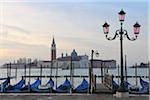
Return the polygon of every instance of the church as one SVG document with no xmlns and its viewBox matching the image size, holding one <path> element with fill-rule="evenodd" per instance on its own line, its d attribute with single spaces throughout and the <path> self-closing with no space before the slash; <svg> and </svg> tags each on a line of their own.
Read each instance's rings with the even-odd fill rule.
<svg viewBox="0 0 150 100">
<path fill-rule="evenodd" d="M 56 58 L 56 55 L 57 53 L 55 39 L 53 38 L 51 46 L 51 61 L 38 61 L 38 67 L 42 65 L 44 67 L 51 67 L 56 68 L 56 67 L 64 69 L 69 69 L 72 64 L 72 67 L 77 68 L 85 68 L 89 66 L 89 59 L 87 55 L 78 55 L 75 49 L 74 48 L 70 55 L 66 54 L 65 56 L 62 52 L 62 55 L 60 57 Z"/>
<path fill-rule="evenodd" d="M 38 61 L 37 66 L 38 67 L 42 66 L 43 67 L 49 67 L 56 68 L 56 67 L 64 69 L 69 69 L 71 65 L 74 68 L 88 68 L 90 65 L 90 61 L 88 56 L 86 55 L 78 55 L 78 54 L 74 48 L 70 55 L 66 54 L 65 56 L 62 52 L 62 55 L 57 58 L 56 54 L 57 54 L 56 44 L 55 41 L 54 36 L 52 41 L 51 48 L 51 60 L 49 61 Z M 116 68 L 116 60 L 107 60 L 93 59 L 93 67 L 97 68 L 102 67 L 112 68 Z"/>
</svg>

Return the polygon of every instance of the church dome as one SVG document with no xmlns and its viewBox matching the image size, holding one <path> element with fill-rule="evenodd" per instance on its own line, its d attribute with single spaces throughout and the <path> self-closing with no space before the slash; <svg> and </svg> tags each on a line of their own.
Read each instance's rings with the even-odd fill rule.
<svg viewBox="0 0 150 100">
<path fill-rule="evenodd" d="M 77 52 L 74 50 L 76 49 L 74 49 L 71 54 L 72 57 L 77 57 Z"/>
</svg>

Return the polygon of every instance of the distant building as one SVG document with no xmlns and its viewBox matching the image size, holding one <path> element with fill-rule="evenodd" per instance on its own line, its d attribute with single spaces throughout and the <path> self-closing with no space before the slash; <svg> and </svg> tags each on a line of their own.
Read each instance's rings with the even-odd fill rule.
<svg viewBox="0 0 150 100">
<path fill-rule="evenodd" d="M 53 68 L 57 67 L 65 69 L 71 68 L 70 67 L 72 63 L 72 67 L 77 68 L 88 68 L 90 65 L 91 64 L 89 59 L 87 55 L 78 55 L 78 54 L 75 49 L 74 49 L 70 55 L 69 57 L 67 53 L 65 57 L 63 53 L 62 53 L 61 57 L 56 58 L 56 44 L 54 39 L 53 37 L 51 48 L 51 61 L 39 61 L 38 63 L 38 67 L 40 66 L 47 67 L 45 66 L 53 67 Z M 114 60 L 100 60 L 98 59 L 96 60 L 97 59 L 93 60 L 93 67 L 96 68 L 104 67 L 111 68 L 116 68 L 116 61 Z"/>
<path fill-rule="evenodd" d="M 56 46 L 55 41 L 53 36 L 53 40 L 51 46 L 51 61 L 56 60 Z"/>
<path fill-rule="evenodd" d="M 107 68 L 116 68 L 116 60 L 105 60 L 93 59 L 93 67 L 96 68 L 102 68 L 100 67 Z"/>
<path fill-rule="evenodd" d="M 92 65 L 91 64 L 91 63 L 87 55 L 78 55 L 78 54 L 74 48 L 70 55 L 66 54 L 66 56 L 64 56 L 63 52 L 61 56 L 57 58 L 56 55 L 57 54 L 55 39 L 53 38 L 51 46 L 51 60 L 39 60 L 39 61 L 36 59 L 32 61 L 29 57 L 28 59 L 26 58 L 19 58 L 21 59 L 17 60 L 17 64 L 16 62 L 12 63 L 11 64 L 12 67 L 23 68 L 25 67 L 23 66 L 30 67 L 28 66 L 35 67 L 45 67 L 50 68 L 50 67 L 54 68 L 59 67 L 57 68 L 69 69 L 71 66 L 71 64 L 73 68 L 87 68 Z M 116 61 L 114 60 L 104 60 L 94 59 L 93 62 L 93 68 L 102 68 L 100 67 L 107 68 L 116 68 Z M 9 62 L 8 64 L 4 64 L 3 67 L 7 67 L 9 66 Z"/>
<path fill-rule="evenodd" d="M 33 62 L 31 58 L 19 58 L 18 60 L 13 62 L 12 64 L 11 62 L 9 63 L 2 64 L 4 65 L 1 67 L 6 68 L 11 68 L 9 67 L 14 68 L 23 68 L 31 66 L 32 67 L 37 67 L 37 64 L 38 60 L 36 59 L 33 60 Z"/>
<path fill-rule="evenodd" d="M 71 65 L 72 62 L 72 67 L 77 68 L 84 68 L 89 66 L 89 62 L 88 57 L 87 55 L 78 55 L 76 51 L 74 50 L 76 49 L 74 49 L 71 54 L 71 56 L 68 56 L 68 55 L 64 57 L 64 56 L 57 58 L 55 63 L 60 67 L 63 68 L 69 68 Z"/>
<path fill-rule="evenodd" d="M 45 67 L 51 67 L 51 61 L 43 61 L 41 60 L 37 62 L 37 67 L 42 67 L 40 66 Z"/>
</svg>

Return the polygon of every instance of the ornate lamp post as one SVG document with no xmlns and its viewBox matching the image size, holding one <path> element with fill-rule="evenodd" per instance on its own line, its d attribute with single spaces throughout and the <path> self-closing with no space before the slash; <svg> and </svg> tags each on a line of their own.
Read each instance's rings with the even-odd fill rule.
<svg viewBox="0 0 150 100">
<path fill-rule="evenodd" d="M 136 40 L 138 35 L 140 31 L 140 26 L 137 21 L 133 26 L 133 30 L 135 35 L 135 37 L 130 38 L 128 34 L 127 30 L 123 29 L 123 23 L 125 18 L 125 14 L 127 14 L 122 10 L 117 14 L 119 15 L 119 19 L 121 26 L 121 28 L 117 30 L 116 31 L 114 37 L 110 38 L 112 37 L 108 37 L 109 29 L 109 24 L 106 22 L 104 23 L 103 28 L 104 33 L 106 37 L 106 39 L 111 40 L 112 40 L 116 39 L 117 35 L 120 39 L 120 58 L 121 72 L 121 81 L 120 86 L 118 90 L 119 93 L 128 93 L 128 90 L 125 89 L 124 84 L 124 75 L 123 77 L 124 73 L 123 68 L 124 70 L 123 65 L 123 37 L 125 37 L 129 40 L 132 41 Z"/>
<path fill-rule="evenodd" d="M 89 82 L 90 86 L 89 89 L 89 93 L 92 93 L 93 91 L 93 55 L 95 54 L 97 58 L 99 55 L 99 53 L 97 51 L 91 50 L 91 66 L 89 68 Z"/>
</svg>

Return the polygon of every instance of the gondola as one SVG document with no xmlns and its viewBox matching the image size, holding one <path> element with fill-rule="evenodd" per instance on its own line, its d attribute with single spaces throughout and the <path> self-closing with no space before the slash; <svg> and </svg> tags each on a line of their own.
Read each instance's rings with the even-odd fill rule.
<svg viewBox="0 0 150 100">
<path fill-rule="evenodd" d="M 126 90 L 127 90 L 131 89 L 129 88 L 133 86 L 127 81 L 124 81 L 124 86 Z"/>
<path fill-rule="evenodd" d="M 50 77 L 50 79 L 46 84 L 45 86 L 40 87 L 33 89 L 32 88 L 32 92 L 43 93 L 48 93 L 52 92 L 50 93 L 54 92 L 54 88 L 53 90 L 54 86 L 54 82 Z"/>
<path fill-rule="evenodd" d="M 39 77 L 35 82 L 30 85 L 26 85 L 25 87 L 21 89 L 22 91 L 23 93 L 23 91 L 28 92 L 26 91 L 31 92 L 33 90 L 37 89 L 41 84 L 41 80 L 39 80 Z"/>
<path fill-rule="evenodd" d="M 25 85 L 25 80 L 23 79 L 15 85 L 11 87 L 10 86 L 10 90 L 9 88 L 4 92 L 11 93 L 18 93 L 31 92 L 36 89 L 37 89 L 40 84 L 41 84 L 41 80 L 37 79 L 33 84 L 29 85 Z"/>
<path fill-rule="evenodd" d="M 140 79 L 141 89 L 140 87 L 139 91 L 128 91 L 132 94 L 148 94 L 149 92 L 149 83 L 145 81 L 141 78 Z"/>
<path fill-rule="evenodd" d="M 125 90 L 129 90 L 132 86 L 128 81 L 124 81 L 123 83 L 125 88 Z M 114 80 L 113 82 L 113 90 L 114 92 L 118 90 L 119 86 Z"/>
<path fill-rule="evenodd" d="M 0 84 L 0 92 L 4 92 L 6 87 L 7 87 L 10 82 L 9 78 L 7 78 L 4 82 Z"/>
<path fill-rule="evenodd" d="M 78 86 L 75 88 L 73 92 L 78 93 L 84 93 L 88 92 L 89 86 L 88 81 L 87 83 L 86 79 L 83 79 L 82 83 Z"/>
<path fill-rule="evenodd" d="M 124 85 L 126 90 L 133 91 L 139 91 L 139 87 L 135 85 L 130 84 L 128 81 L 124 81 Z"/>
<path fill-rule="evenodd" d="M 112 81 L 113 86 L 112 87 L 113 92 L 116 92 L 118 90 L 119 86 L 115 81 Z"/>
<path fill-rule="evenodd" d="M 66 78 L 65 82 L 62 84 L 57 88 L 56 88 L 55 92 L 58 93 L 70 93 L 70 90 L 71 86 L 70 81 Z"/>
<path fill-rule="evenodd" d="M 21 92 L 21 90 L 25 85 L 25 80 L 23 79 L 21 79 L 17 84 L 13 85 L 9 85 L 5 90 L 5 92 Z"/>
</svg>

